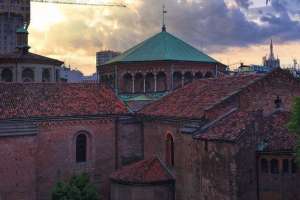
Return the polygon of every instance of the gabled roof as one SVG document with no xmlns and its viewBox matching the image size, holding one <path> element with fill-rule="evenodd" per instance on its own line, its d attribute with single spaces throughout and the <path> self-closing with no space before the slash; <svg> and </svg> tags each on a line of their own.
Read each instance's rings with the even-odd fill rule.
<svg viewBox="0 0 300 200">
<path fill-rule="evenodd" d="M 174 181 L 174 177 L 173 176 L 162 162 L 156 157 L 154 157 L 147 160 L 143 160 L 141 161 L 128 166 L 126 166 L 115 172 L 111 175 L 111 180 L 121 183 L 128 184 L 152 184 L 166 182 Z"/>
<path fill-rule="evenodd" d="M 156 61 L 184 61 L 213 63 L 217 63 L 217 61 L 188 44 L 176 37 L 165 31 L 159 33 L 141 43 L 126 51 L 122 54 L 107 62 L 106 64 L 129 62 Z"/>
<path fill-rule="evenodd" d="M 286 111 L 278 111 L 267 117 L 266 118 L 264 125 L 264 134 L 268 135 L 268 137 L 265 141 L 265 147 L 263 151 L 271 152 L 278 151 L 294 151 L 296 146 L 297 138 L 296 134 L 288 131 L 287 124 L 288 123 L 291 116 L 291 113 Z"/>
<path fill-rule="evenodd" d="M 83 83 L 79 84 L 73 84 L 31 83 L 0 83 L 0 119 L 20 119 L 38 117 L 59 117 L 91 115 L 108 114 L 118 114 L 127 112 L 126 106 L 116 97 L 112 90 L 97 84 L 87 84 Z"/>
<path fill-rule="evenodd" d="M 203 115 L 205 110 L 229 96 L 231 96 L 246 86 L 262 78 L 264 75 L 241 75 L 239 76 L 231 76 L 208 79 L 198 80 L 191 83 L 179 89 L 157 101 L 147 106 L 139 112 L 140 114 L 152 116 L 165 117 L 191 118 L 200 119 Z"/>
<path fill-rule="evenodd" d="M 197 139 L 213 141 L 219 141 L 234 142 L 238 140 L 245 132 L 247 125 L 253 121 L 254 117 L 251 113 L 247 112 L 239 111 L 236 111 L 232 112 L 227 115 L 225 114 L 224 118 L 217 120 L 206 127 L 203 127 L 204 130 L 200 130 L 196 132 L 194 138 Z"/>
</svg>

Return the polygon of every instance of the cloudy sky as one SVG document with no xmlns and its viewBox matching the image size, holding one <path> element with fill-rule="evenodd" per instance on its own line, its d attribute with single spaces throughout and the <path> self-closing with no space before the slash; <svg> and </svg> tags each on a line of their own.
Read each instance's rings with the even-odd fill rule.
<svg viewBox="0 0 300 200">
<path fill-rule="evenodd" d="M 79 69 L 88 75 L 95 72 L 95 51 L 108 49 L 123 51 L 127 49 L 160 31 L 162 18 L 161 12 L 163 3 L 167 8 L 167 30 L 173 34 L 226 64 L 234 64 L 242 61 L 247 64 L 260 64 L 262 59 L 268 52 L 268 45 L 272 37 L 275 44 L 275 52 L 281 59 L 283 64 L 291 64 L 294 58 L 300 60 L 300 0 L 272 0 L 271 6 L 265 7 L 266 0 L 122 0 L 86 0 L 92 3 L 96 1 L 104 3 L 119 2 L 126 4 L 128 8 L 77 6 L 32 3 L 30 31 L 30 39 L 31 51 L 62 60 L 73 67 Z M 84 0 L 76 0 L 83 2 Z"/>
</svg>

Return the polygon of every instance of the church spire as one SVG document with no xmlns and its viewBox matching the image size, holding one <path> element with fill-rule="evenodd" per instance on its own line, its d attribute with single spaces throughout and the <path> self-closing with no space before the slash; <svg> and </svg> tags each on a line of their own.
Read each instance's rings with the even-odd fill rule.
<svg viewBox="0 0 300 200">
<path fill-rule="evenodd" d="M 166 13 L 167 15 L 167 10 L 165 9 L 165 5 L 163 5 L 162 16 L 163 14 L 162 18 L 163 16 L 162 30 L 162 32 L 166 32 L 165 18 Z"/>
<path fill-rule="evenodd" d="M 271 38 L 270 51 L 270 58 L 273 59 L 275 58 L 274 55 L 273 42 Z"/>
</svg>

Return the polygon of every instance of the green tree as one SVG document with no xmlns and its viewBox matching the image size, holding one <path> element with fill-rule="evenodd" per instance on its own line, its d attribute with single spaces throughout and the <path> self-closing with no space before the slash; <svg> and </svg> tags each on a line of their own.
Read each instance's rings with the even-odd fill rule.
<svg viewBox="0 0 300 200">
<path fill-rule="evenodd" d="M 294 101 L 292 112 L 292 115 L 290 120 L 288 124 L 288 127 L 289 131 L 295 133 L 298 137 L 297 136 L 296 149 L 296 157 L 298 165 L 300 165 L 300 97 L 296 97 Z"/>
<path fill-rule="evenodd" d="M 99 200 L 99 196 L 97 192 L 95 187 L 90 183 L 89 176 L 86 174 L 82 174 L 77 176 L 73 176 L 68 182 L 58 182 L 54 188 L 52 192 L 52 200 Z"/>
</svg>

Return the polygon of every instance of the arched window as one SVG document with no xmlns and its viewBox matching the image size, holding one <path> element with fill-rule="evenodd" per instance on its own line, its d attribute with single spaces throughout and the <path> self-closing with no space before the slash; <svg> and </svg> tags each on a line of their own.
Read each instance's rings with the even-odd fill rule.
<svg viewBox="0 0 300 200">
<path fill-rule="evenodd" d="M 43 69 L 42 76 L 42 81 L 45 82 L 50 82 L 50 70 L 48 69 Z"/>
<path fill-rule="evenodd" d="M 213 76 L 214 75 L 210 72 L 208 72 L 205 74 L 205 78 L 212 78 Z"/>
<path fill-rule="evenodd" d="M 290 169 L 289 171 L 289 160 L 288 159 L 284 159 L 282 165 L 283 163 L 283 167 L 282 172 L 285 173 L 289 173 Z"/>
<path fill-rule="evenodd" d="M 292 164 L 291 168 L 292 166 L 292 171 L 293 175 L 295 173 L 297 173 L 297 169 L 298 167 L 296 162 L 293 158 L 292 162 L 291 166 Z"/>
<path fill-rule="evenodd" d="M 6 82 L 12 82 L 13 80 L 13 74 L 11 70 L 6 68 L 2 71 L 1 76 L 1 81 Z"/>
<path fill-rule="evenodd" d="M 173 138 L 171 134 L 168 134 L 166 140 L 166 162 L 168 166 L 172 166 L 173 168 L 174 164 L 174 143 Z"/>
<path fill-rule="evenodd" d="M 193 81 L 193 74 L 190 72 L 186 72 L 184 75 L 184 84 L 185 84 L 189 83 Z"/>
<path fill-rule="evenodd" d="M 167 81 L 166 74 L 163 72 L 159 72 L 157 75 L 157 90 L 158 92 L 162 92 L 167 90 Z"/>
<path fill-rule="evenodd" d="M 87 158 L 87 138 L 85 134 L 79 134 L 76 139 L 76 161 L 77 163 L 86 162 Z"/>
<path fill-rule="evenodd" d="M 146 87 L 145 85 L 146 89 L 146 92 L 154 92 L 155 88 L 155 84 L 154 81 L 155 83 L 154 75 L 152 73 L 148 73 L 146 76 L 146 82 L 145 80 Z"/>
<path fill-rule="evenodd" d="M 261 172 L 264 173 L 268 173 L 269 172 L 268 168 L 269 170 L 268 161 L 265 159 L 261 159 Z"/>
<path fill-rule="evenodd" d="M 274 174 L 278 174 L 279 172 L 279 167 L 278 160 L 276 159 L 272 159 L 271 162 L 271 173 Z"/>
<path fill-rule="evenodd" d="M 182 76 L 181 72 L 174 72 L 173 75 L 173 89 L 176 89 L 182 86 Z"/>
<path fill-rule="evenodd" d="M 144 91 L 144 79 L 142 74 L 140 73 L 139 73 L 135 75 L 135 85 L 134 83 L 135 87 L 135 92 L 138 93 L 143 93 Z"/>
<path fill-rule="evenodd" d="M 198 80 L 203 78 L 203 74 L 201 72 L 197 72 L 195 75 L 195 79 Z"/>
<path fill-rule="evenodd" d="M 132 75 L 128 73 L 124 75 L 123 78 L 123 92 L 128 93 L 132 93 L 132 88 L 133 84 L 132 79 Z"/>
<path fill-rule="evenodd" d="M 27 68 L 23 70 L 22 73 L 22 81 L 25 82 L 33 82 L 34 80 L 34 71 L 32 69 L 28 68 Z"/>
</svg>

